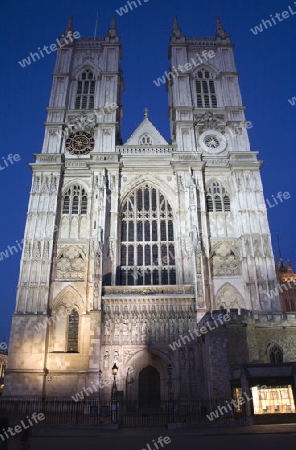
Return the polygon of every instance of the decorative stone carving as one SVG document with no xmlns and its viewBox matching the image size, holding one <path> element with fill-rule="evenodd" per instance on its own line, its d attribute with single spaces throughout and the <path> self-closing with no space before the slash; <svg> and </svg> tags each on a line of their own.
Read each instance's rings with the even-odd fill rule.
<svg viewBox="0 0 296 450">
<path fill-rule="evenodd" d="M 211 113 L 205 113 L 205 114 L 201 116 L 196 115 L 195 117 L 196 121 L 196 126 L 199 130 L 200 135 L 203 131 L 208 130 L 216 130 L 223 131 L 226 125 L 226 123 L 224 120 L 224 116 L 220 114 L 221 115 L 214 114 L 210 112 Z"/>
<path fill-rule="evenodd" d="M 56 269 L 57 267 L 56 276 L 59 279 L 84 279 L 85 273 L 85 259 L 84 252 L 77 246 L 68 246 L 63 249 L 58 257 L 57 262 Z"/>
<path fill-rule="evenodd" d="M 109 255 L 112 262 L 115 260 L 115 241 L 111 239 L 109 239 Z"/>
<path fill-rule="evenodd" d="M 183 174 L 179 174 L 177 179 L 178 181 L 178 187 L 180 191 L 184 191 L 185 189 L 185 182 Z"/>
<path fill-rule="evenodd" d="M 40 260 L 42 255 L 42 243 L 41 241 L 35 240 L 35 242 L 33 244 L 32 254 L 31 256 L 33 260 Z"/>
<path fill-rule="evenodd" d="M 116 350 L 114 352 L 114 365 L 115 363 L 118 367 L 119 359 L 119 352 L 120 351 Z"/>
<path fill-rule="evenodd" d="M 254 256 L 256 257 L 260 257 L 262 254 L 260 238 L 259 236 L 255 236 L 254 238 L 253 236 L 253 244 Z"/>
<path fill-rule="evenodd" d="M 104 328 L 105 334 L 104 332 L 105 336 L 110 336 L 110 328 L 111 328 L 110 324 L 110 320 L 106 320 L 105 323 Z"/>
<path fill-rule="evenodd" d="M 105 351 L 104 358 L 104 369 L 109 369 L 109 360 L 110 356 L 108 351 Z"/>
<path fill-rule="evenodd" d="M 211 257 L 211 262 L 213 274 L 215 276 L 238 275 L 240 274 L 240 266 L 238 258 L 236 254 L 229 244 L 223 241 L 215 247 Z"/>
<path fill-rule="evenodd" d="M 216 295 L 216 309 L 218 309 L 222 307 L 228 310 L 231 309 L 245 309 L 246 307 L 245 302 L 243 298 L 236 288 L 234 287 L 229 283 L 225 283 L 219 290 Z"/>
<path fill-rule="evenodd" d="M 68 117 L 69 121 L 68 122 L 65 126 L 65 134 L 68 135 L 72 133 L 74 133 L 78 131 L 87 131 L 91 133 L 93 133 L 94 130 L 98 123 L 98 118 L 96 114 L 91 114 L 83 112 L 84 113 L 82 113 L 78 115 L 73 115 Z"/>
<path fill-rule="evenodd" d="M 118 337 L 120 333 L 120 323 L 118 318 L 115 319 L 114 330 L 114 337 Z"/>
</svg>

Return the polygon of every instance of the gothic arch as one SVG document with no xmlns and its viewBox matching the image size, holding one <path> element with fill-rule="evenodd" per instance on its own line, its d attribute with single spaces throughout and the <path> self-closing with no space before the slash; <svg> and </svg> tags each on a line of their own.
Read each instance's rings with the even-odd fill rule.
<svg viewBox="0 0 296 450">
<path fill-rule="evenodd" d="M 84 304 L 84 303 L 81 296 L 77 290 L 73 287 L 69 285 L 69 286 L 65 287 L 57 296 L 53 302 L 52 305 L 52 311 L 56 311 L 61 307 L 65 309 L 69 308 L 70 305 L 73 305 L 80 313 L 85 309 Z"/>
<path fill-rule="evenodd" d="M 220 184 L 222 190 L 222 188 L 224 188 L 228 195 L 231 197 L 231 187 L 227 181 L 223 180 L 222 181 L 217 178 L 218 177 L 211 177 L 205 182 L 206 191 L 210 188 L 213 183 L 216 182 Z"/>
<path fill-rule="evenodd" d="M 221 286 L 216 295 L 215 302 L 215 309 L 219 309 L 221 307 L 229 311 L 231 309 L 245 309 L 246 307 L 245 302 L 242 296 L 239 292 L 234 286 L 227 282 L 222 286 Z"/>
<path fill-rule="evenodd" d="M 80 338 L 79 340 L 81 325 L 81 316 L 83 308 L 83 303 L 80 296 L 75 289 L 70 286 L 68 286 L 61 291 L 53 303 L 52 308 L 52 313 L 49 319 L 51 327 L 50 328 L 50 343 L 49 347 L 51 352 L 78 352 Z"/>
<path fill-rule="evenodd" d="M 96 66 L 88 63 L 86 64 L 80 64 L 73 72 L 72 80 L 76 82 L 78 78 L 81 73 L 86 70 L 91 70 L 96 76 L 96 78 L 94 79 L 98 80 L 101 76 L 102 71 Z"/>
<path fill-rule="evenodd" d="M 275 342 L 272 342 L 267 345 L 266 352 L 265 352 L 268 358 L 268 362 L 269 362 L 272 364 L 278 364 L 283 363 L 283 361 L 284 353 L 282 348 L 279 344 Z"/>
<path fill-rule="evenodd" d="M 153 350 L 153 352 L 147 349 L 143 349 L 138 351 L 126 359 L 123 370 L 123 376 L 126 377 L 124 384 L 126 391 L 128 401 L 134 401 L 138 399 L 139 391 L 139 375 L 144 368 L 151 366 L 159 372 L 160 378 L 160 395 L 162 399 L 166 399 L 167 393 L 167 380 L 168 374 L 167 369 L 169 364 L 173 365 L 169 354 Z M 133 383 L 130 383 L 132 380 L 128 380 L 128 368 L 132 369 L 131 373 L 133 378 Z"/>
<path fill-rule="evenodd" d="M 198 66 L 194 67 L 192 71 L 194 77 L 196 77 L 197 72 L 200 70 L 208 70 L 209 72 L 213 72 L 215 76 L 217 79 L 221 72 L 214 66 L 208 62 L 207 63 L 203 63 Z M 198 62 L 200 62 L 199 60 Z M 193 58 L 194 60 L 194 57 Z"/>
<path fill-rule="evenodd" d="M 176 207 L 175 194 L 172 188 L 156 177 L 152 175 L 147 173 L 147 174 L 139 176 L 136 180 L 134 180 L 122 189 L 120 201 L 120 206 L 121 210 L 125 202 L 129 197 L 132 191 L 141 187 L 146 184 L 151 185 L 157 187 L 166 198 L 170 204 L 172 208 L 175 217 Z"/>
<path fill-rule="evenodd" d="M 74 179 L 76 180 L 72 180 L 65 183 L 62 188 L 62 196 L 64 196 L 67 191 L 74 185 L 78 185 L 84 189 L 86 192 L 88 196 L 89 194 L 89 186 L 83 180 L 79 179 Z"/>
<path fill-rule="evenodd" d="M 137 362 L 137 361 L 141 361 L 143 363 L 138 365 L 138 370 L 143 370 L 141 369 L 145 367 L 146 364 L 143 362 L 145 354 L 149 353 L 158 357 L 162 360 L 164 360 L 167 364 L 171 364 L 174 369 L 174 363 L 173 359 L 170 354 L 164 352 L 157 349 L 153 349 L 153 350 L 149 349 L 149 352 L 146 348 L 142 350 L 136 351 L 136 352 L 128 357 L 125 363 L 126 368 L 131 367 L 134 369 Z"/>
</svg>

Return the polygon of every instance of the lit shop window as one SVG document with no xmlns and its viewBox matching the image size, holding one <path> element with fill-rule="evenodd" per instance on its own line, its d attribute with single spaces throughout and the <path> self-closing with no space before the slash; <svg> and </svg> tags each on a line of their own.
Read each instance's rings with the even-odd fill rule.
<svg viewBox="0 0 296 450">
<path fill-rule="evenodd" d="M 252 395 L 254 408 L 254 414 L 268 414 L 291 413 L 295 413 L 295 404 L 291 384 L 286 386 L 274 387 L 268 387 L 264 388 L 256 386 L 251 388 Z"/>
</svg>

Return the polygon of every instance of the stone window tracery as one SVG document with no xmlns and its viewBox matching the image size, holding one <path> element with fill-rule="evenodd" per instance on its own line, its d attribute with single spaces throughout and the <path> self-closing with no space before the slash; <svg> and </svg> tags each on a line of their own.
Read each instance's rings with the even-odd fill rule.
<svg viewBox="0 0 296 450">
<path fill-rule="evenodd" d="M 139 140 L 139 144 L 142 145 L 152 145 L 153 143 L 152 139 L 148 134 L 144 134 L 144 136 L 143 134 Z"/>
<path fill-rule="evenodd" d="M 67 348 L 67 352 L 78 352 L 78 341 L 79 321 L 79 314 L 77 310 L 73 309 L 68 317 L 68 337 Z"/>
<path fill-rule="evenodd" d="M 224 187 L 221 186 L 219 182 L 212 182 L 210 186 L 208 187 L 207 192 L 206 200 L 207 204 L 207 212 L 230 212 L 230 198 L 226 191 Z"/>
<path fill-rule="evenodd" d="M 176 284 L 175 248 L 174 239 L 173 212 L 169 203 L 158 189 L 147 184 L 140 188 L 134 190 L 123 206 L 122 211 L 121 234 L 121 285 L 159 285 Z"/>
<path fill-rule="evenodd" d="M 62 214 L 77 215 L 83 215 L 87 214 L 87 195 L 85 190 L 78 185 L 73 185 L 68 189 L 64 195 L 63 199 L 63 203 Z"/>
<path fill-rule="evenodd" d="M 278 364 L 283 363 L 283 351 L 279 345 L 277 344 L 272 344 L 268 350 L 269 360 L 271 364 Z"/>
<path fill-rule="evenodd" d="M 197 100 L 197 108 L 217 108 L 217 98 L 215 88 L 214 79 L 214 75 L 210 71 L 205 69 L 200 69 L 197 74 L 197 78 L 195 81 Z"/>
<path fill-rule="evenodd" d="M 95 81 L 95 77 L 93 73 L 90 69 L 86 69 L 86 70 L 82 72 L 79 78 L 77 86 L 76 98 L 75 103 L 75 109 L 94 109 L 94 102 L 95 86 L 96 82 Z"/>
</svg>

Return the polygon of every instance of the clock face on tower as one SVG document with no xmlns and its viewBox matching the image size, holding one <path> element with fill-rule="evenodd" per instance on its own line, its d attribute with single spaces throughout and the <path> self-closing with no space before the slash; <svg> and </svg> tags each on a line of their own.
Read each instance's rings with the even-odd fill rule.
<svg viewBox="0 0 296 450">
<path fill-rule="evenodd" d="M 221 133 L 214 130 L 208 130 L 201 134 L 199 138 L 199 144 L 203 151 L 210 154 L 217 154 L 225 150 L 226 146 L 227 143 L 225 138 Z"/>
<path fill-rule="evenodd" d="M 83 131 L 80 131 L 70 134 L 66 141 L 66 149 L 70 154 L 75 155 L 86 155 L 90 153 L 94 148 L 95 143 L 94 139 L 91 134 L 88 133 Z"/>
</svg>

